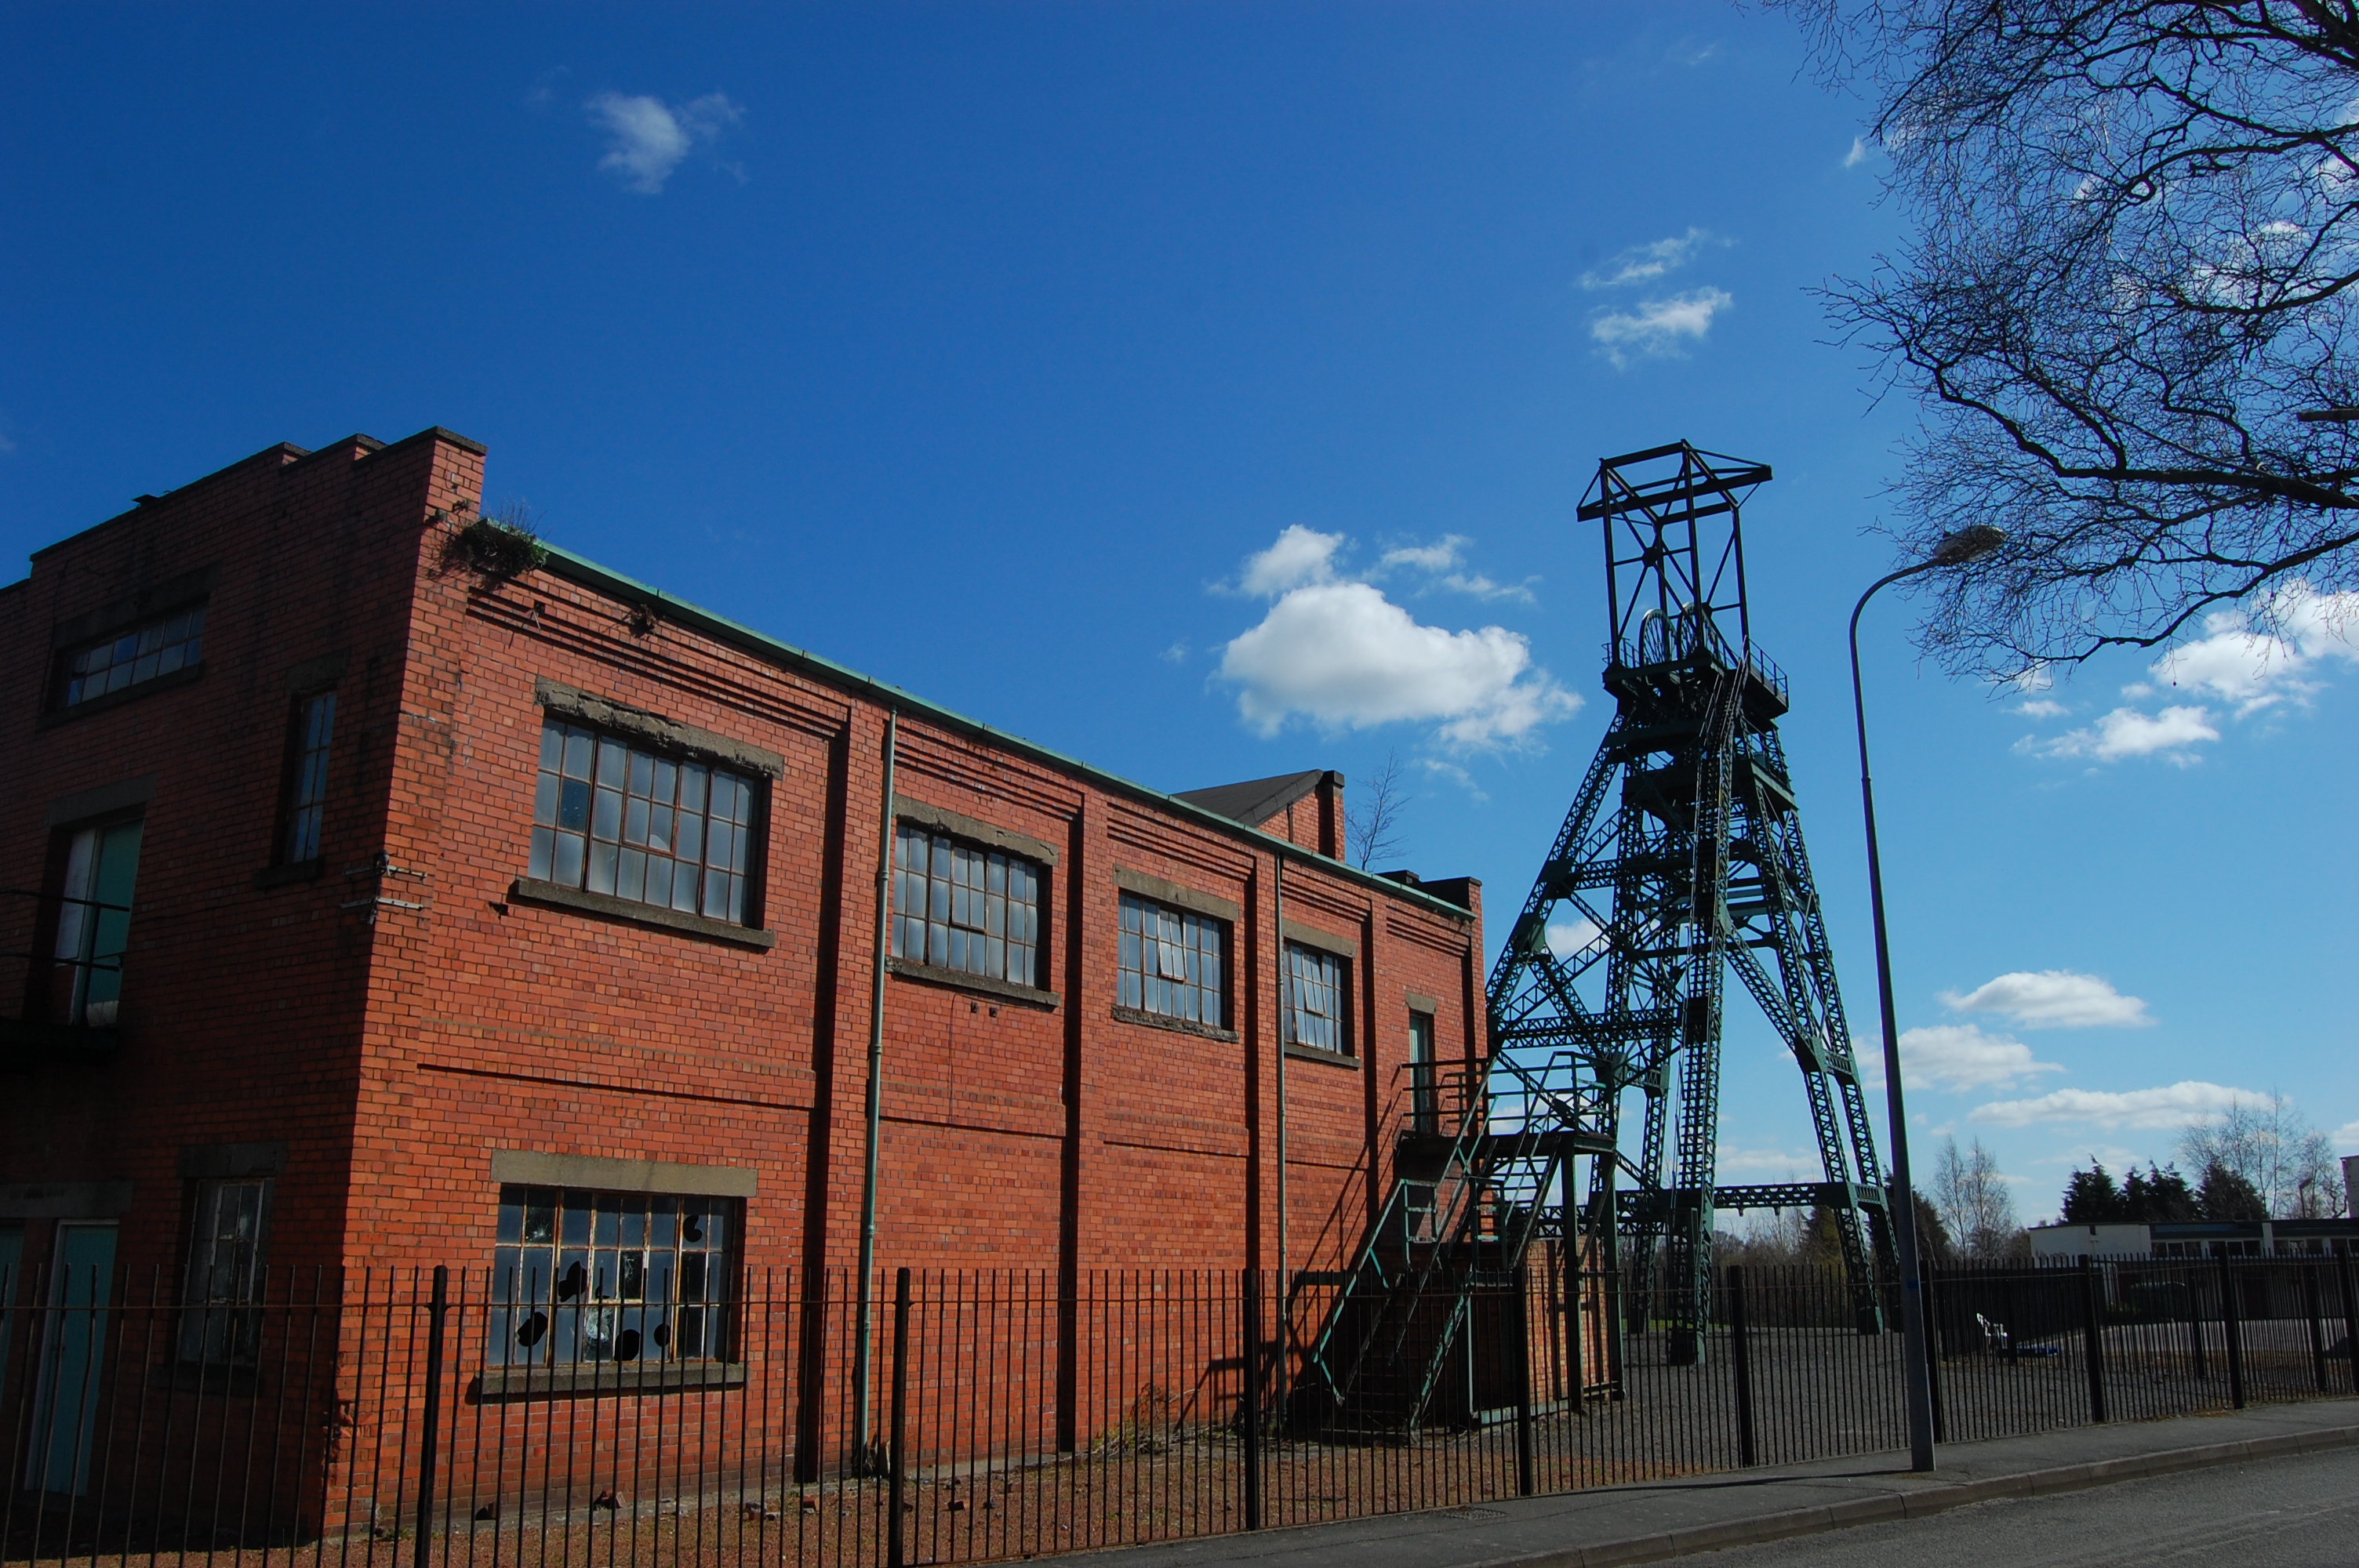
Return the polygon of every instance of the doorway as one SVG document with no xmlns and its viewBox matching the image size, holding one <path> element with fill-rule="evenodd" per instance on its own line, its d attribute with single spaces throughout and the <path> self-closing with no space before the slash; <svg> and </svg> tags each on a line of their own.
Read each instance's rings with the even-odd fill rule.
<svg viewBox="0 0 2359 1568">
<path fill-rule="evenodd" d="M 58 1227 L 40 1349 L 38 1381 L 25 1484 L 32 1490 L 80 1495 L 87 1491 L 91 1477 L 90 1455 L 101 1402 L 106 1329 L 114 1277 L 117 1227 L 112 1222 L 61 1221 Z"/>
</svg>

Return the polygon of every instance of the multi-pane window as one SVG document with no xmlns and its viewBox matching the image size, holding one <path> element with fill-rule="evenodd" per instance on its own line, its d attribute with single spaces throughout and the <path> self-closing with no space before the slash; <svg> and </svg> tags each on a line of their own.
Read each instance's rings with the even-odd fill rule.
<svg viewBox="0 0 2359 1568">
<path fill-rule="evenodd" d="M 535 1367 L 727 1358 L 724 1314 L 730 1299 L 734 1201 L 720 1198 L 505 1185 L 501 1188 L 487 1359 L 495 1366 Z"/>
<path fill-rule="evenodd" d="M 65 709 L 198 663 L 201 657 L 206 607 L 198 604 L 70 651 L 62 662 L 57 706 Z"/>
<path fill-rule="evenodd" d="M 267 1228 L 272 1183 L 268 1177 L 200 1181 L 196 1184 L 196 1203 L 183 1298 L 179 1353 L 182 1361 L 218 1365 L 253 1365 L 260 1338 L 264 1247 Z"/>
<path fill-rule="evenodd" d="M 48 1001 L 49 1017 L 58 1022 L 110 1029 L 116 1024 L 125 948 L 143 828 L 141 820 L 76 829 L 68 838 Z"/>
<path fill-rule="evenodd" d="M 1343 958 L 1300 944 L 1286 944 L 1287 980 L 1284 1027 L 1286 1043 L 1341 1053 L 1350 1052 L 1350 1040 L 1344 1019 L 1345 985 Z"/>
<path fill-rule="evenodd" d="M 1036 864 L 1020 857 L 971 844 L 912 823 L 900 824 L 895 849 L 893 954 L 899 958 L 1036 988 L 1041 871 Z"/>
<path fill-rule="evenodd" d="M 290 745 L 290 764 L 287 815 L 280 843 L 280 859 L 288 864 L 299 864 L 320 857 L 329 760 L 336 702 L 335 693 L 329 691 L 303 697 L 297 704 Z"/>
<path fill-rule="evenodd" d="M 531 878 L 734 924 L 744 924 L 757 806 L 753 779 L 719 768 L 662 756 L 606 734 L 551 719 L 545 722 L 529 862 Z"/>
<path fill-rule="evenodd" d="M 1117 1004 L 1158 1015 L 1223 1027 L 1223 927 L 1218 920 L 1125 892 L 1120 899 L 1121 927 L 1117 970 Z"/>
</svg>

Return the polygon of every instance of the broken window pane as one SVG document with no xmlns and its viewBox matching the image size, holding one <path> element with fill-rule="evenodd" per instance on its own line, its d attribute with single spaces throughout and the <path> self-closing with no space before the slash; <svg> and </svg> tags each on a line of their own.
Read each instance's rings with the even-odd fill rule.
<svg viewBox="0 0 2359 1568">
<path fill-rule="evenodd" d="M 196 1184 L 193 1223 L 183 1296 L 179 1355 L 183 1362 L 219 1366 L 253 1366 L 260 1346 L 263 1257 L 273 1181 L 265 1177 L 231 1180 L 200 1180 Z"/>
<path fill-rule="evenodd" d="M 1117 955 L 1117 999 L 1119 1003 L 1159 1015 L 1225 1028 L 1222 957 L 1225 939 L 1224 924 L 1213 918 L 1169 907 L 1125 892 L 1120 899 L 1122 934 Z"/>
<path fill-rule="evenodd" d="M 729 1201 L 708 1197 L 537 1188 L 509 1184 L 500 1189 L 500 1244 L 495 1249 L 486 1362 L 494 1366 L 547 1366 L 675 1360 L 724 1356 L 719 1313 L 730 1301 Z"/>
<path fill-rule="evenodd" d="M 1284 1037 L 1286 1042 L 1349 1054 L 1351 1043 L 1343 1014 L 1345 994 L 1344 960 L 1334 955 L 1297 943 L 1286 944 L 1287 977 L 1284 1014 Z"/>
</svg>

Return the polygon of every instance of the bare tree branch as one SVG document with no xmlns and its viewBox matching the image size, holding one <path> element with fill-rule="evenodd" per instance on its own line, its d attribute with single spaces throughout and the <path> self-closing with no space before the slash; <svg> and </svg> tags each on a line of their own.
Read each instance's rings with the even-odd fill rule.
<svg viewBox="0 0 2359 1568">
<path fill-rule="evenodd" d="M 2009 546 L 1961 571 L 1913 579 L 1930 602 L 1921 641 L 1951 667 L 1998 675 L 2175 639 L 2211 608 L 2245 600 L 2264 631 L 2285 596 L 2359 589 L 2359 424 L 2299 417 L 2359 403 L 2359 0 L 1769 0 L 1804 23 L 1822 77 L 1870 93 L 1872 133 L 1891 161 L 1886 192 L 1911 222 L 1909 242 L 1864 278 L 1836 281 L 1823 295 L 1840 338 L 1875 353 L 1886 385 L 1916 394 L 1927 415 L 1892 488 L 1905 515 L 1895 540 L 1907 559 L 1966 524 L 1997 523 Z"/>
<path fill-rule="evenodd" d="M 1403 851 L 1407 841 L 1401 820 L 1409 798 L 1401 777 L 1401 765 L 1397 751 L 1388 753 L 1384 767 L 1369 779 L 1356 806 L 1346 806 L 1345 824 L 1348 841 L 1357 848 L 1353 863 L 1366 871 L 1377 858 L 1390 859 Z"/>
</svg>

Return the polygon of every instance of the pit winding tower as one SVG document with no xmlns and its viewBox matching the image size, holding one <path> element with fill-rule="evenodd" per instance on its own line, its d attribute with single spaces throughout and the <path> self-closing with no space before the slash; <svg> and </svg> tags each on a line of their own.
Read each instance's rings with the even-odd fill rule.
<svg viewBox="0 0 2359 1568">
<path fill-rule="evenodd" d="M 1560 1211 L 1629 1284 L 1623 1300 L 1628 1321 L 1668 1320 L 1673 1361 L 1700 1359 L 1712 1313 L 1713 1210 L 1814 1206 L 1833 1218 L 1863 1333 L 1883 1326 L 1876 1280 L 1896 1277 L 1880 1167 L 1777 723 L 1789 708 L 1787 678 L 1753 642 L 1746 595 L 1741 508 L 1771 469 L 1680 443 L 1604 460 L 1577 514 L 1603 527 L 1610 633 L 1603 683 L 1617 710 L 1498 959 L 1487 988 L 1493 1052 L 1503 1058 L 1570 1060 L 1593 1147 L 1586 1197 L 1575 1220 L 1568 1168 Z M 1724 981 L 1732 972 L 1764 1013 L 1799 1066 L 1817 1142 L 1821 1181 L 1749 1187 L 1715 1184 Z M 1634 1092 L 1642 1100 L 1637 1150 L 1625 1148 L 1624 1107 Z"/>
</svg>

